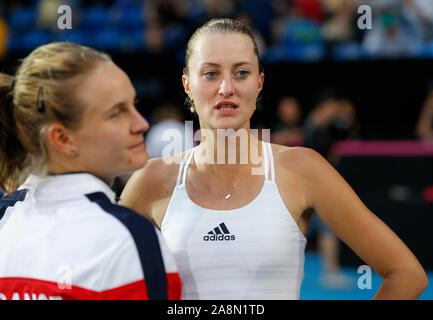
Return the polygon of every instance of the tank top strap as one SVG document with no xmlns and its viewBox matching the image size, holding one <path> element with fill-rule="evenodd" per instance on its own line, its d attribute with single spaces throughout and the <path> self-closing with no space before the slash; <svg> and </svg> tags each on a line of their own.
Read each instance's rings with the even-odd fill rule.
<svg viewBox="0 0 433 320">
<path fill-rule="evenodd" d="M 180 165 L 177 178 L 176 185 L 176 186 L 180 185 L 182 174 L 185 164 L 190 154 L 192 153 L 193 149 L 192 149 L 188 151 L 187 151 L 180 164 Z"/>
<path fill-rule="evenodd" d="M 194 147 L 194 148 L 190 150 L 189 154 L 186 155 L 184 159 L 185 160 L 186 158 L 186 162 L 184 161 L 182 162 L 186 164 L 180 169 L 183 169 L 182 177 L 182 183 L 177 185 L 185 185 L 186 180 L 186 176 L 188 168 L 191 162 L 194 152 L 197 147 Z M 182 170 L 179 171 L 181 174 Z M 178 178 L 180 178 L 179 176 Z"/>
<path fill-rule="evenodd" d="M 263 168 L 265 176 L 265 181 L 267 181 L 269 180 L 268 175 L 268 161 L 269 163 L 267 152 L 268 154 L 267 149 L 265 143 L 262 141 L 261 140 L 262 146 L 263 164 Z"/>
<path fill-rule="evenodd" d="M 269 155 L 269 159 L 271 172 L 271 176 L 270 181 L 276 182 L 275 181 L 275 172 L 273 155 L 271 145 L 270 143 L 263 142 L 264 146 L 266 146 L 267 152 Z M 267 178 L 268 169 L 267 165 L 266 168 L 266 176 Z"/>
</svg>

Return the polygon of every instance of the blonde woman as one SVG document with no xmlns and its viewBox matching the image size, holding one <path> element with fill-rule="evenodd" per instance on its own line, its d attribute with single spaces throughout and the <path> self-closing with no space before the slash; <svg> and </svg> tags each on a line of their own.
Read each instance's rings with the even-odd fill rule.
<svg viewBox="0 0 433 320">
<path fill-rule="evenodd" d="M 139 114 L 134 105 L 136 93 L 129 78 L 108 56 L 90 48 L 68 43 L 52 43 L 38 48 L 25 58 L 14 76 L 0 74 L 0 187 L 9 193 L 0 200 L 0 299 L 180 299 L 181 282 L 174 262 L 160 234 L 149 221 L 130 210 L 115 204 L 115 195 L 110 186 L 116 176 L 127 174 L 142 167 L 148 159 L 142 135 L 149 127 L 145 119 Z M 18 187 L 27 176 L 26 172 L 32 174 L 17 192 Z"/>
</svg>

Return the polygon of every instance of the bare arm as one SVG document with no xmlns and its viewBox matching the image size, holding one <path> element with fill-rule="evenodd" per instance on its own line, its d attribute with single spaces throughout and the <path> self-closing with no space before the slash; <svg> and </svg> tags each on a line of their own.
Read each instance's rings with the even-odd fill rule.
<svg viewBox="0 0 433 320">
<path fill-rule="evenodd" d="M 427 287 L 428 280 L 424 271 L 417 259 L 407 247 L 392 230 L 388 227 L 365 206 L 352 189 L 330 164 L 316 152 L 310 149 L 303 149 L 302 161 L 300 165 L 307 195 L 307 204 L 313 208 L 323 222 L 362 259 L 369 265 L 383 278 L 383 283 L 373 299 L 417 299 Z"/>
<path fill-rule="evenodd" d="M 421 111 L 416 127 L 416 133 L 417 137 L 423 140 L 426 140 L 433 139 L 433 131 L 432 127 L 433 117 L 433 96 L 430 96 L 426 101 Z"/>
<path fill-rule="evenodd" d="M 130 208 L 147 218 L 160 228 L 170 199 L 175 186 L 180 162 L 184 155 L 184 153 L 165 158 L 151 159 L 143 168 L 135 172 L 130 178 L 121 195 L 119 204 Z"/>
<path fill-rule="evenodd" d="M 151 202 L 150 195 L 148 192 L 148 183 L 150 182 L 149 171 L 149 162 L 146 166 L 141 169 L 136 171 L 130 178 L 127 183 L 120 197 L 119 204 L 120 205 L 127 207 L 144 216 L 154 223 L 155 223 L 151 213 Z"/>
</svg>

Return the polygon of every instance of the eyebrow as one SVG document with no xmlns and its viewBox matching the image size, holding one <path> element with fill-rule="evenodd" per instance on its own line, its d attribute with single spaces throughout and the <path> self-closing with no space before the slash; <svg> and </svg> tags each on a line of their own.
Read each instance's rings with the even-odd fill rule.
<svg viewBox="0 0 433 320">
<path fill-rule="evenodd" d="M 127 102 L 125 101 L 121 101 L 116 103 L 111 107 L 109 108 L 103 113 L 106 114 L 107 114 L 111 112 L 117 108 L 120 107 L 124 106 Z M 134 92 L 134 97 L 133 101 L 135 101 L 137 97 L 137 95 L 135 91 Z"/>
<path fill-rule="evenodd" d="M 214 66 L 219 67 L 220 65 L 220 64 L 212 62 L 204 62 L 206 63 L 202 63 L 202 67 L 209 66 Z M 236 67 L 247 64 L 249 65 L 253 65 L 251 64 L 253 63 L 245 61 L 241 61 L 241 62 L 236 63 L 232 66 Z"/>
<path fill-rule="evenodd" d="M 113 106 L 109 108 L 105 111 L 104 112 L 105 115 L 109 115 L 112 112 L 118 108 L 119 108 L 125 105 L 125 102 L 119 102 L 113 105 Z"/>
</svg>

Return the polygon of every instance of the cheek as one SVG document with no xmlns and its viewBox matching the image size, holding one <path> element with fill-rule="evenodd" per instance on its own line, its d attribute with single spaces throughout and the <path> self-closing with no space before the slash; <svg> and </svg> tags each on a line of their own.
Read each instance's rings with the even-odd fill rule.
<svg viewBox="0 0 433 320">
<path fill-rule="evenodd" d="M 83 141 L 84 141 L 83 146 L 84 151 L 88 153 L 95 161 L 104 162 L 108 162 L 112 159 L 118 159 L 122 154 L 122 150 L 124 147 L 124 142 L 125 140 L 122 136 L 119 131 L 115 132 L 107 131 L 94 131 L 89 133 L 82 137 Z"/>
<path fill-rule="evenodd" d="M 195 80 L 196 81 L 192 82 L 190 87 L 192 96 L 194 100 L 201 100 L 212 96 L 214 91 L 215 84 L 211 82 L 207 81 Z"/>
<path fill-rule="evenodd" d="M 248 89 L 244 91 L 244 95 L 246 99 L 250 102 L 251 102 L 255 103 L 257 99 L 260 92 L 257 90 L 257 86 L 253 85 L 249 86 L 248 85 Z"/>
</svg>

